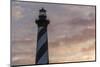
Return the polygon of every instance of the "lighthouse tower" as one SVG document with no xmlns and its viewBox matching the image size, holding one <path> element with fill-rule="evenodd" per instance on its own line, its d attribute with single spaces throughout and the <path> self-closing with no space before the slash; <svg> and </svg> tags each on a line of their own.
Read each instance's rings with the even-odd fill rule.
<svg viewBox="0 0 100 67">
<path fill-rule="evenodd" d="M 43 8 L 39 10 L 39 18 L 35 21 L 38 27 L 37 41 L 36 55 L 36 59 L 35 63 L 38 64 L 48 64 L 49 63 L 48 50 L 48 38 L 47 31 L 47 27 L 49 23 L 49 20 L 47 20 L 46 12 L 47 11 Z"/>
</svg>

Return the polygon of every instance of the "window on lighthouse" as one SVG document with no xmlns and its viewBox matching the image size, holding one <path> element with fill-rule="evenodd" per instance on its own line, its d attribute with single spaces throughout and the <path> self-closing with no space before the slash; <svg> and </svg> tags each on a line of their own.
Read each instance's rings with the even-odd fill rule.
<svg viewBox="0 0 100 67">
<path fill-rule="evenodd" d="M 46 15 L 46 13 L 44 12 L 40 12 L 40 15 Z"/>
</svg>

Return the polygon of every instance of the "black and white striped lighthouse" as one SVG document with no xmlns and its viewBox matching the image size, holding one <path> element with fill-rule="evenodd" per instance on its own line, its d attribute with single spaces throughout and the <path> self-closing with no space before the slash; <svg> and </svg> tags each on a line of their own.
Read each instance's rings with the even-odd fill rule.
<svg viewBox="0 0 100 67">
<path fill-rule="evenodd" d="M 36 59 L 35 63 L 38 64 L 48 64 L 49 63 L 48 50 L 48 40 L 47 27 L 49 23 L 49 20 L 47 20 L 46 12 L 47 11 L 43 8 L 39 10 L 39 18 L 35 21 L 38 27 L 37 41 L 37 45 L 36 54 Z"/>
</svg>

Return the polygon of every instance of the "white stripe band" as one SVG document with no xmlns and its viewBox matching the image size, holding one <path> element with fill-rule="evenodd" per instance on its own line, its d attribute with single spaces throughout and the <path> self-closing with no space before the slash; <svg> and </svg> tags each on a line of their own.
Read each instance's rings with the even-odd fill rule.
<svg viewBox="0 0 100 67">
<path fill-rule="evenodd" d="M 39 27 L 38 30 L 38 34 L 43 28 L 45 27 Z"/>
<path fill-rule="evenodd" d="M 45 32 L 42 37 L 38 40 L 37 45 L 38 49 L 36 50 L 39 50 L 43 44 L 47 41 L 47 32 Z"/>
<path fill-rule="evenodd" d="M 42 56 L 38 62 L 38 64 L 44 64 L 48 62 L 48 52 L 46 51 L 43 56 Z"/>
</svg>

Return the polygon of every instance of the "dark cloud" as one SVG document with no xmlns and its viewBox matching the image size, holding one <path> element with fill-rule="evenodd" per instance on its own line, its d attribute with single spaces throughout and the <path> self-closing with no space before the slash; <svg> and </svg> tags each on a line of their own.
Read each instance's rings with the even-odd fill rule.
<svg viewBox="0 0 100 67">
<path fill-rule="evenodd" d="M 78 46 L 77 45 L 76 43 L 79 43 L 91 40 L 91 39 L 95 39 L 95 34 L 96 36 L 95 31 L 95 29 L 86 29 L 83 31 L 78 35 L 73 36 L 70 38 L 66 37 L 62 38 L 59 39 L 54 42 L 50 42 L 49 45 L 50 47 L 55 48 L 59 46 L 60 46 L 60 42 L 64 42 L 63 46 L 74 45 Z"/>
</svg>

